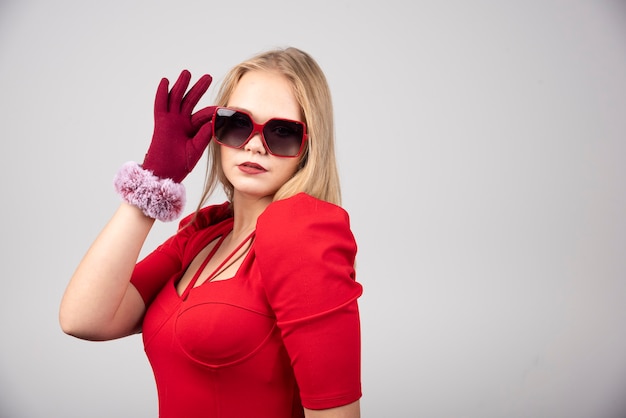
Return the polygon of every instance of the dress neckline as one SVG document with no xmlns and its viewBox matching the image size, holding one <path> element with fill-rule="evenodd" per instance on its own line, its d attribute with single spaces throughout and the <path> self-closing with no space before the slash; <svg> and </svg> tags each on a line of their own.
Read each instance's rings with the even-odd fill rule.
<svg viewBox="0 0 626 418">
<path fill-rule="evenodd" d="M 183 301 L 187 299 L 191 291 L 195 286 L 200 276 L 209 262 L 223 243 L 231 231 L 221 234 L 218 241 L 203 261 L 189 283 L 188 283 L 180 297 Z M 227 255 L 224 259 L 209 275 L 203 283 L 212 282 L 214 278 L 221 270 L 243 246 L 251 240 L 255 236 L 255 231 L 252 231 L 245 239 L 241 241 L 233 251 Z"/>
</svg>

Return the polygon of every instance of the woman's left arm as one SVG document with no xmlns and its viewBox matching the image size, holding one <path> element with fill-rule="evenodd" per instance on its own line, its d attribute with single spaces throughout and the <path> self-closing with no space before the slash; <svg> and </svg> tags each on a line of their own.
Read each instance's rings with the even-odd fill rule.
<svg viewBox="0 0 626 418">
<path fill-rule="evenodd" d="M 303 194 L 272 203 L 257 221 L 256 260 L 263 278 L 265 293 L 276 317 L 276 321 L 292 365 L 307 418 L 347 418 L 360 417 L 358 400 L 361 396 L 360 367 L 360 324 L 357 299 L 362 294 L 362 286 L 355 281 L 354 263 L 357 249 L 355 240 L 350 229 L 348 214 L 339 207 Z"/>
<path fill-rule="evenodd" d="M 328 409 L 322 410 L 318 410 L 304 409 L 305 414 L 305 418 L 360 418 L 360 401 L 357 401 L 350 404 L 339 407 Z"/>
</svg>

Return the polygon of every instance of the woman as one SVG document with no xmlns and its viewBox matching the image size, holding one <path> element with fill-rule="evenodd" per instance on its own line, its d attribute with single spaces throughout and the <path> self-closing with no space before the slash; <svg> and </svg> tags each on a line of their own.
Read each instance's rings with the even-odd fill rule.
<svg viewBox="0 0 626 418">
<path fill-rule="evenodd" d="M 356 248 L 346 212 L 340 206 L 339 186 L 333 150 L 333 114 L 327 83 L 321 70 L 311 56 L 294 48 L 265 52 L 233 68 L 224 80 L 216 105 L 191 113 L 212 81 L 206 74 L 187 92 L 191 75 L 184 70 L 169 93 L 167 78 L 160 82 L 155 101 L 155 131 L 143 164 L 126 163 L 114 182 L 124 201 L 81 261 L 66 290 L 60 307 L 60 323 L 65 333 L 88 340 L 110 340 L 142 331 L 146 351 L 156 377 L 160 417 L 274 417 L 358 417 L 360 413 L 360 337 L 357 299 L 363 290 L 353 277 Z M 203 200 L 196 211 L 181 221 L 178 232 L 137 264 L 138 255 L 155 219 L 172 220 L 180 214 L 186 200 L 181 182 L 193 168 L 209 144 L 209 168 Z M 218 184 L 222 185 L 229 200 L 225 204 L 202 207 Z"/>
</svg>

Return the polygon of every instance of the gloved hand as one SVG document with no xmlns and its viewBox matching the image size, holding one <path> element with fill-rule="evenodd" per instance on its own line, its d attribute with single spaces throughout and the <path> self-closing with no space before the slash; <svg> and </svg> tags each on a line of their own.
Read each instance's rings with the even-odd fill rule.
<svg viewBox="0 0 626 418">
<path fill-rule="evenodd" d="M 155 100 L 154 115 L 154 131 L 151 143 L 142 165 L 143 169 L 150 170 L 158 177 L 164 179 L 168 178 L 177 183 L 181 182 L 194 167 L 197 163 L 211 139 L 212 131 L 212 118 L 215 110 L 214 106 L 204 108 L 194 114 L 192 112 L 202 96 L 208 90 L 213 78 L 207 74 L 203 75 L 192 87 L 187 94 L 185 94 L 191 78 L 190 71 L 184 69 L 168 94 L 168 86 L 169 82 L 167 78 L 163 78 L 158 87 Z"/>
</svg>

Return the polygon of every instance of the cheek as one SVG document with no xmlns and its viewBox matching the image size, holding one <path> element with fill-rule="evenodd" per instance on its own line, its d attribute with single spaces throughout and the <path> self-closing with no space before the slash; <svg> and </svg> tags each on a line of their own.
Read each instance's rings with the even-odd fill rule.
<svg viewBox="0 0 626 418">
<path fill-rule="evenodd" d="M 290 158 L 288 159 L 283 159 L 280 169 L 281 172 L 286 181 L 294 175 L 295 175 L 299 168 L 299 158 Z"/>
<path fill-rule="evenodd" d="M 230 148 L 219 144 L 219 150 L 217 154 L 217 158 L 220 163 L 220 168 L 224 173 L 226 170 L 226 168 L 230 167 L 235 163 L 236 159 L 236 153 L 241 151 L 236 149 Z"/>
<path fill-rule="evenodd" d="M 224 163 L 229 160 L 229 155 L 230 151 L 233 151 L 231 149 L 222 145 L 219 145 L 218 148 L 217 153 L 216 153 L 219 160 L 223 167 L 225 165 Z"/>
<path fill-rule="evenodd" d="M 236 150 L 223 146 L 219 145 L 219 150 L 217 154 L 215 163 L 219 162 L 219 172 L 218 177 L 222 182 L 226 182 L 231 183 L 233 179 L 231 178 L 231 174 L 228 168 L 233 166 L 234 159 L 234 155 L 233 155 Z"/>
</svg>

